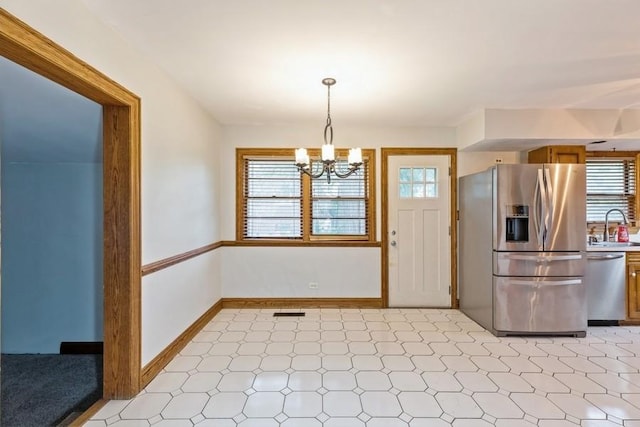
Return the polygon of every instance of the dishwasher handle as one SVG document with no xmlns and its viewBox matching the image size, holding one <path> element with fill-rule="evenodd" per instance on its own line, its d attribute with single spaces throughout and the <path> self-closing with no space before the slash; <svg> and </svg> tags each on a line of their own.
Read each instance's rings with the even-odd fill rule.
<svg viewBox="0 0 640 427">
<path fill-rule="evenodd" d="M 587 257 L 588 260 L 609 260 L 623 258 L 625 254 L 612 254 L 596 255 L 588 254 Z"/>
</svg>

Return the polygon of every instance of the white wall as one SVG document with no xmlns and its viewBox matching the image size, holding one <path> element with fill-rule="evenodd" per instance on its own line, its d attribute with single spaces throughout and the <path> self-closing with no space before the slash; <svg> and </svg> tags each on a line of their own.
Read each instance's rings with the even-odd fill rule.
<svg viewBox="0 0 640 427">
<path fill-rule="evenodd" d="M 172 268 L 164 269 L 145 277 L 144 285 L 142 291 L 142 323 L 144 334 L 142 349 L 142 366 L 146 365 L 160 352 L 166 347 L 166 336 L 177 336 L 183 332 L 185 328 L 194 322 L 194 313 L 196 319 L 213 305 L 210 301 L 218 301 L 221 297 L 221 286 L 212 286 L 212 278 L 220 275 L 221 254 L 219 249 L 199 256 L 187 262 L 180 263 Z"/>
<path fill-rule="evenodd" d="M 54 2 L 47 0 L 0 0 L 2 7 L 116 81 L 140 96 L 142 101 L 142 259 L 144 264 L 200 247 L 220 239 L 219 220 L 219 183 L 218 178 L 220 129 L 216 122 L 170 80 L 160 69 L 134 50 L 115 33 L 95 18 L 79 0 L 63 0 Z M 143 278 L 143 315 L 142 342 L 146 352 L 143 362 L 151 359 L 159 349 L 163 348 L 203 313 L 204 308 L 214 304 L 221 288 L 219 272 L 212 257 L 192 259 L 163 273 L 159 272 Z M 153 330 L 151 325 L 163 325 L 168 315 L 175 320 L 175 327 L 168 330 Z M 175 301 L 169 313 L 165 306 L 156 306 L 155 301 Z M 194 277 L 202 278 L 186 287 L 183 284 Z"/>
<path fill-rule="evenodd" d="M 225 247 L 223 251 L 223 297 L 381 297 L 381 261 L 379 248 L 285 248 Z M 456 147 L 456 133 L 454 128 L 372 128 L 340 127 L 336 125 L 334 143 L 339 149 L 357 146 L 376 149 L 377 163 L 377 240 L 381 239 L 381 226 L 380 147 Z M 254 147 L 288 148 L 301 147 L 313 148 L 321 146 L 323 125 L 319 124 L 312 126 L 230 126 L 224 128 L 221 171 L 224 176 L 235 177 L 235 149 Z M 458 152 L 458 176 L 486 169 L 493 164 L 497 155 L 506 163 L 517 163 L 517 152 L 477 153 Z M 221 190 L 221 210 L 223 240 L 235 240 L 235 181 L 229 180 Z M 308 282 L 315 282 L 319 284 L 318 290 L 309 290 Z"/>
<path fill-rule="evenodd" d="M 522 163 L 519 152 L 472 152 L 458 151 L 458 166 L 457 171 L 459 177 L 478 172 L 483 171 L 495 164 L 500 160 L 500 163 L 509 164 L 518 163 Z"/>
<path fill-rule="evenodd" d="M 225 247 L 222 255 L 223 275 L 223 293 L 224 297 L 303 298 L 315 297 L 368 298 L 381 297 L 381 289 L 380 248 L 302 247 Z M 317 283 L 317 288 L 312 290 L 309 286 L 311 282 Z"/>
<path fill-rule="evenodd" d="M 457 145 L 458 149 L 461 150 L 466 148 L 484 139 L 485 137 L 485 110 L 481 110 L 470 115 L 458 126 L 456 131 Z"/>
</svg>

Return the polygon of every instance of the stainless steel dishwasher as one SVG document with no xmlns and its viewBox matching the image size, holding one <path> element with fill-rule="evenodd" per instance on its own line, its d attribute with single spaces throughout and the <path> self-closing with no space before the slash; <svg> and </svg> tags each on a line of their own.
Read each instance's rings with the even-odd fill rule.
<svg viewBox="0 0 640 427">
<path fill-rule="evenodd" d="M 626 318 L 626 300 L 625 295 L 626 291 L 625 274 L 625 252 L 587 252 L 587 267 L 584 279 L 587 290 L 588 320 L 595 325 L 597 321 L 618 321 Z"/>
</svg>

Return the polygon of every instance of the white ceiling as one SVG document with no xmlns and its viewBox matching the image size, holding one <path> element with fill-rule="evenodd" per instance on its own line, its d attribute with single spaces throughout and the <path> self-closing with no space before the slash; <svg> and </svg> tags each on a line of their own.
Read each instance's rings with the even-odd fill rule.
<svg viewBox="0 0 640 427">
<path fill-rule="evenodd" d="M 90 10 L 158 64 L 223 124 L 318 122 L 326 113 L 326 89 L 319 81 L 329 75 L 339 80 L 332 90 L 332 114 L 334 124 L 408 126 L 455 126 L 473 112 L 483 108 L 640 108 L 640 0 L 190 0 L 184 3 L 173 0 L 83 0 Z"/>
</svg>

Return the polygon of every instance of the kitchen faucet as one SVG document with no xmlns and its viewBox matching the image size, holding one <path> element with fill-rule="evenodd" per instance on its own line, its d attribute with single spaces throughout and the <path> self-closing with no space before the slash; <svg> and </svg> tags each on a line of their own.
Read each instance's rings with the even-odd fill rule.
<svg viewBox="0 0 640 427">
<path fill-rule="evenodd" d="M 603 240 L 604 242 L 609 241 L 609 230 L 608 232 L 609 225 L 608 220 L 608 216 L 612 211 L 616 211 L 620 213 L 622 215 L 623 219 L 623 224 L 627 224 L 627 220 L 622 210 L 615 208 L 608 210 L 605 215 L 605 223 L 603 236 Z"/>
</svg>

